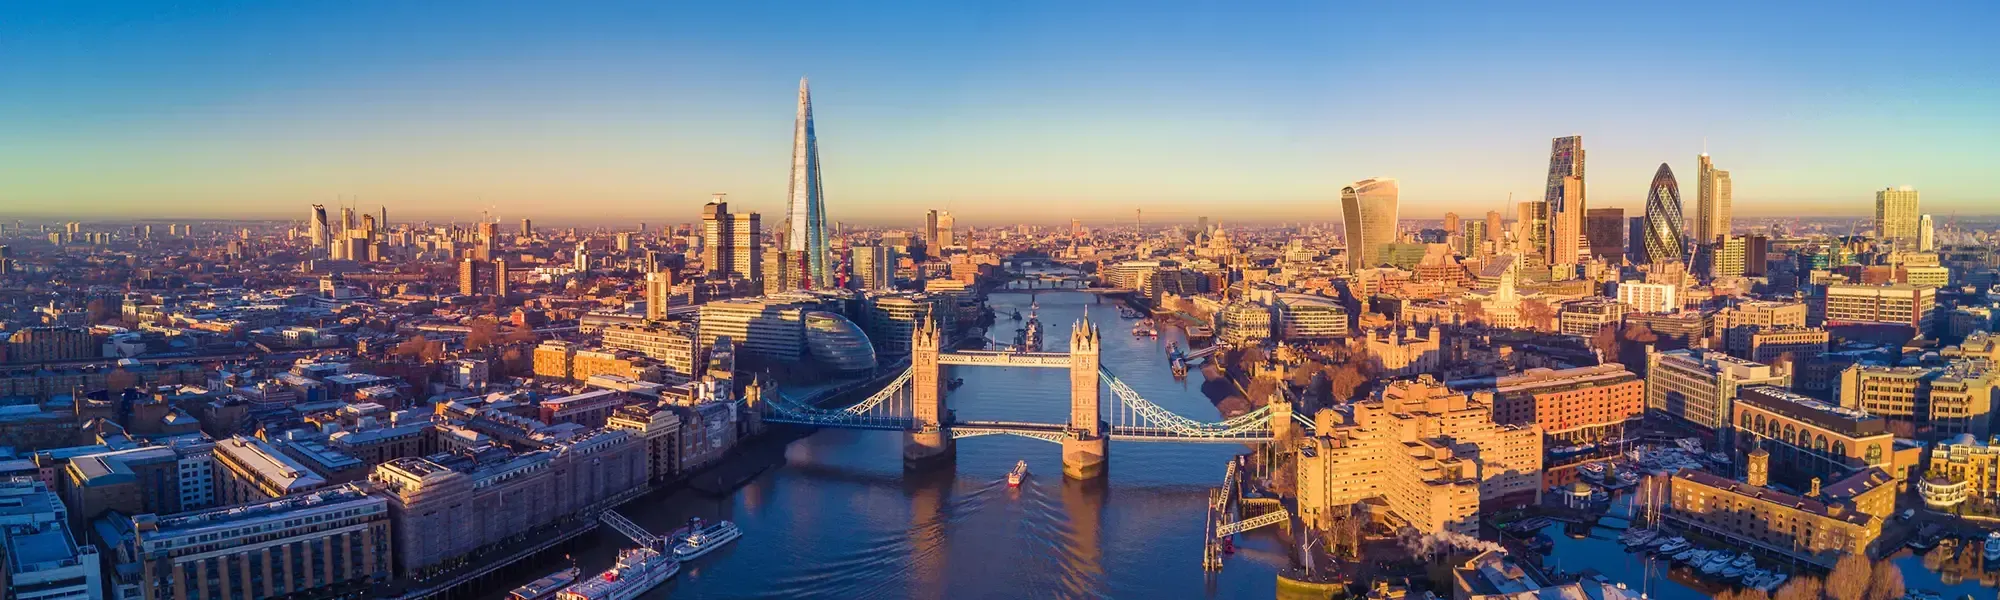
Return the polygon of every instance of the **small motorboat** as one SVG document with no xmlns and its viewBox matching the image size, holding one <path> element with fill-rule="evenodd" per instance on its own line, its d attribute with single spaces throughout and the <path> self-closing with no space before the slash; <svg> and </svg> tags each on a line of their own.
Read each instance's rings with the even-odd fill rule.
<svg viewBox="0 0 2000 600">
<path fill-rule="evenodd" d="M 1659 553 L 1665 555 L 1674 555 L 1685 551 L 1692 545 L 1685 538 L 1679 537 L 1674 537 L 1669 539 L 1658 548 Z"/>
<path fill-rule="evenodd" d="M 1007 476 L 1007 482 L 1010 487 L 1018 487 L 1028 474 L 1028 464 L 1023 460 L 1018 462 L 1014 468 Z"/>
<path fill-rule="evenodd" d="M 1702 549 L 1695 550 L 1684 559 L 1677 555 L 1676 559 L 1694 567 L 1698 567 L 1706 563 L 1707 560 L 1713 556 L 1715 551 Z"/>
<path fill-rule="evenodd" d="M 1731 562 L 1731 566 L 1747 569 L 1755 567 L 1755 557 L 1746 552 Z"/>
<path fill-rule="evenodd" d="M 1701 565 L 1700 569 L 1702 573 L 1713 576 L 1719 574 L 1728 567 L 1736 557 L 1727 551 L 1719 551 L 1717 554 Z"/>
<path fill-rule="evenodd" d="M 1638 532 L 1631 534 L 1630 538 L 1626 540 L 1626 544 L 1629 549 L 1634 549 L 1641 548 L 1645 546 L 1658 536 L 1657 532 L 1649 530 L 1638 530 Z"/>
<path fill-rule="evenodd" d="M 1681 550 L 1680 552 L 1672 554 L 1671 559 L 1675 561 L 1684 563 L 1691 559 L 1695 554 L 1702 551 L 1696 549 L 1689 548 Z"/>
</svg>

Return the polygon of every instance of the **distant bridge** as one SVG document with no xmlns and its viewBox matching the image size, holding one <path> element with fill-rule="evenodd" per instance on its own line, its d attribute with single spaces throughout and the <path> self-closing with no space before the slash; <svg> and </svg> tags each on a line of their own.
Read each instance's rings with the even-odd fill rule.
<svg viewBox="0 0 2000 600">
<path fill-rule="evenodd" d="M 1011 435 L 1062 444 L 1066 474 L 1080 479 L 1100 475 L 1108 459 L 1108 441 L 1215 443 L 1253 443 L 1273 441 L 1304 422 L 1292 414 L 1290 402 L 1281 397 L 1254 411 L 1213 423 L 1184 417 L 1147 400 L 1099 364 L 1100 334 L 1096 325 L 1080 320 L 1073 330 L 1070 353 L 965 351 L 942 352 L 938 326 L 928 322 L 914 330 L 910 366 L 876 394 L 844 409 L 825 409 L 771 392 L 754 400 L 765 422 L 867 430 L 904 431 L 908 436 L 903 457 L 911 465 L 952 457 L 956 439 L 998 435 Z M 1002 366 L 1069 369 L 1071 376 L 1071 416 L 1066 423 L 957 420 L 945 403 L 941 371 L 944 366 Z M 1108 389 L 1115 399 L 1108 415 L 1102 410 L 1101 389 Z"/>
</svg>

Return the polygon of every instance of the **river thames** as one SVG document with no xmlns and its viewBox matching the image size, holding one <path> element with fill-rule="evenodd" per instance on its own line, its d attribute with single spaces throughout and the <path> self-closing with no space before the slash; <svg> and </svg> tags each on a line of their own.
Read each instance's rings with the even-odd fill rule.
<svg viewBox="0 0 2000 600">
<path fill-rule="evenodd" d="M 1283 542 L 1271 529 L 1239 536 L 1238 552 L 1212 577 L 1201 569 L 1203 522 L 1208 489 L 1220 484 L 1227 459 L 1250 448 L 1236 444 L 1113 442 L 1108 477 L 1089 483 L 1063 478 L 1059 445 L 1014 436 L 985 436 L 958 441 L 956 466 L 906 474 L 900 461 L 902 436 L 893 432 L 823 430 L 789 444 L 783 465 L 768 470 L 731 495 L 718 498 L 690 491 L 648 497 L 619 511 L 649 530 L 665 533 L 693 517 L 734 520 L 745 532 L 740 542 L 691 563 L 675 579 L 644 597 L 717 598 L 1078 598 L 1271 598 L 1275 592 L 1275 571 L 1289 565 Z M 1146 398 L 1181 415 L 1203 421 L 1219 420 L 1218 410 L 1200 391 L 1201 372 L 1176 382 L 1166 361 L 1166 343 L 1185 343 L 1177 330 L 1164 330 L 1158 339 L 1135 337 L 1113 303 L 1080 291 L 1036 293 L 1048 351 L 1066 350 L 1073 323 L 1087 315 L 1103 332 L 1102 364 Z M 1063 422 L 1068 414 L 1068 370 L 949 366 L 947 376 L 965 379 L 947 398 L 958 418 Z M 616 549 L 633 544 L 606 527 L 583 538 L 577 558 L 585 574 L 607 568 Z M 988 299 L 999 319 L 989 338 L 1011 344 L 1017 323 L 1008 317 L 1015 309 L 1028 316 L 1030 294 L 999 292 Z M 1017 490 L 1007 487 L 1005 477 L 1019 459 L 1029 462 L 1032 474 Z M 518 575 L 523 582 L 561 565 L 545 563 Z M 1106 389 L 1103 402 L 1116 402 Z"/>
</svg>

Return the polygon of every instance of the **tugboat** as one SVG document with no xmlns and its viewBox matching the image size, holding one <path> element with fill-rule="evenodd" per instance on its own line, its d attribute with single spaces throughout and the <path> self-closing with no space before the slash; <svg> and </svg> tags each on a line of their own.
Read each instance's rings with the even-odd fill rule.
<svg viewBox="0 0 2000 600">
<path fill-rule="evenodd" d="M 567 588 L 576 581 L 580 573 L 576 567 L 569 567 L 516 588 L 509 593 L 508 600 L 547 600 L 555 597 L 558 593 Z"/>
<path fill-rule="evenodd" d="M 650 548 L 642 547 L 622 550 L 615 566 L 596 578 L 573 585 L 556 594 L 557 600 L 631 600 L 656 587 L 679 572 L 680 563 Z"/>
<path fill-rule="evenodd" d="M 1175 356 L 1171 359 L 1170 366 L 1173 377 L 1177 379 L 1185 379 L 1189 370 L 1185 360 L 1179 356 Z"/>
<path fill-rule="evenodd" d="M 742 534 L 739 528 L 731 522 L 725 520 L 703 527 L 697 520 L 694 524 L 693 531 L 674 546 L 672 551 L 674 559 L 685 562 L 698 558 L 740 538 Z"/>
<path fill-rule="evenodd" d="M 1028 472 L 1028 464 L 1022 459 L 1007 476 L 1007 482 L 1010 487 L 1017 487 L 1022 483 Z"/>
</svg>

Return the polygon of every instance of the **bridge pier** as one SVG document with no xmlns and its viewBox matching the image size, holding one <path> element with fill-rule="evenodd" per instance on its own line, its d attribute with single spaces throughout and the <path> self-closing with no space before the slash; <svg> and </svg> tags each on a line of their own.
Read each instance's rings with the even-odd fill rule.
<svg viewBox="0 0 2000 600">
<path fill-rule="evenodd" d="M 906 434 L 903 454 L 905 470 L 925 470 L 941 466 L 949 465 L 955 462 L 955 443 L 949 431 L 943 428 L 930 427 L 917 431 L 913 431 Z"/>
<path fill-rule="evenodd" d="M 1092 480 L 1105 476 L 1108 471 L 1108 437 L 1102 435 L 1090 436 L 1079 433 L 1072 433 L 1062 441 L 1064 472 L 1066 477 L 1079 480 Z"/>
</svg>

